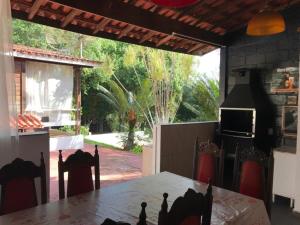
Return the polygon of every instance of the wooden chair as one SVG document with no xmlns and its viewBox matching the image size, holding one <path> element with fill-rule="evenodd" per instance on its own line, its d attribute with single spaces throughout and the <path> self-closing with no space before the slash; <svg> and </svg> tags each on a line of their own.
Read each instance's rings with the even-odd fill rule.
<svg viewBox="0 0 300 225">
<path fill-rule="evenodd" d="M 146 208 L 147 204 L 146 202 L 142 202 L 141 205 L 142 208 L 139 216 L 139 222 L 138 220 L 137 225 L 147 225 L 146 219 L 147 217 L 146 212 Z M 129 225 L 131 224 L 121 221 L 119 221 L 117 222 L 109 218 L 108 218 L 100 225 Z"/>
<path fill-rule="evenodd" d="M 204 196 L 202 193 L 196 193 L 193 189 L 188 189 L 183 197 L 178 197 L 174 202 L 169 212 L 168 211 L 168 207 L 167 200 L 168 194 L 165 192 L 163 196 L 164 198 L 158 218 L 158 225 L 210 225 L 211 221 L 212 207 L 213 200 L 212 191 L 212 187 L 210 183 Z"/>
<path fill-rule="evenodd" d="M 238 192 L 249 196 L 263 200 L 265 204 L 267 211 L 270 217 L 272 196 L 273 174 L 273 170 L 274 162 L 273 151 L 271 151 L 269 157 L 262 151 L 254 147 L 241 149 L 237 146 L 234 166 L 233 177 L 233 189 Z"/>
<path fill-rule="evenodd" d="M 67 191 L 67 197 L 68 197 L 95 190 L 94 189 L 91 167 L 94 167 L 95 175 L 95 189 L 100 189 L 100 178 L 99 157 L 97 145 L 95 147 L 95 155 L 93 156 L 89 153 L 81 150 L 77 150 L 74 154 L 70 155 L 64 162 L 62 156 L 62 152 L 60 149 L 59 152 L 58 170 L 59 174 L 59 199 L 65 198 L 64 175 L 65 172 L 68 172 Z"/>
<path fill-rule="evenodd" d="M 208 183 L 211 181 L 213 185 L 222 187 L 223 183 L 224 160 L 224 151 L 222 147 L 220 149 L 216 144 L 209 142 L 199 143 L 198 136 L 196 139 L 194 152 L 193 169 L 193 179 L 201 182 Z"/>
<path fill-rule="evenodd" d="M 36 178 L 40 178 L 41 190 L 41 203 L 43 204 L 47 202 L 46 177 L 46 172 L 43 154 L 42 152 L 41 155 L 40 166 L 36 166 L 33 162 L 29 161 L 24 161 L 23 159 L 17 158 L 11 163 L 6 165 L 1 168 L 0 173 L 1 197 L 0 215 L 1 215 L 33 207 L 38 205 L 36 189 L 34 180 Z"/>
<path fill-rule="evenodd" d="M 105 220 L 101 225 L 130 225 L 130 224 L 125 222 L 119 221 L 118 222 L 108 218 L 106 219 Z"/>
</svg>

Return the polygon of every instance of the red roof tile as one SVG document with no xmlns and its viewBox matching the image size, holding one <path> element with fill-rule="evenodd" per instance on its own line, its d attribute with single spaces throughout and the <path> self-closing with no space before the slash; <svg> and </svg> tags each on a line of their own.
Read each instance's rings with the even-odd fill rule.
<svg viewBox="0 0 300 225">
<path fill-rule="evenodd" d="M 55 63 L 74 65 L 82 66 L 83 67 L 97 67 L 101 65 L 100 61 L 91 60 L 72 56 L 61 54 L 63 53 L 53 51 L 29 47 L 22 45 L 13 45 L 13 51 L 14 57 L 19 58 L 48 62 Z"/>
</svg>

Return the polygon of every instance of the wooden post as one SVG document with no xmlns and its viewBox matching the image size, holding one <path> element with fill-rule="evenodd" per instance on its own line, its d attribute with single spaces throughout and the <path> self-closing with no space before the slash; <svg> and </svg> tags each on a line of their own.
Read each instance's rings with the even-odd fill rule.
<svg viewBox="0 0 300 225">
<path fill-rule="evenodd" d="M 74 67 L 74 102 L 76 107 L 75 116 L 75 122 L 76 120 L 75 127 L 75 133 L 76 135 L 80 134 L 81 118 L 81 70 L 82 72 L 81 67 Z"/>
<path fill-rule="evenodd" d="M 165 193 L 163 195 L 163 202 L 161 206 L 161 210 L 160 210 L 158 218 L 158 225 L 165 225 L 169 222 L 167 220 L 168 214 L 168 205 L 167 201 L 168 195 L 169 194 Z"/>
<path fill-rule="evenodd" d="M 59 150 L 59 154 L 58 169 L 59 186 L 59 199 L 64 199 L 65 195 L 64 178 L 64 165 L 62 157 L 62 150 Z"/>
<path fill-rule="evenodd" d="M 41 186 L 41 203 L 43 204 L 47 203 L 47 192 L 46 175 L 46 170 L 45 165 L 43 152 L 41 152 L 40 166 L 41 170 L 41 180 L 40 178 Z"/>
<path fill-rule="evenodd" d="M 100 165 L 99 165 L 100 163 L 98 150 L 98 146 L 96 144 L 95 146 L 95 153 L 94 157 L 95 161 L 95 189 L 100 189 Z"/>
<path fill-rule="evenodd" d="M 22 90 L 21 95 L 21 114 L 25 113 L 26 103 L 26 84 L 25 79 L 26 79 L 25 75 L 26 71 L 25 61 L 22 61 L 21 64 L 21 92 Z"/>
</svg>

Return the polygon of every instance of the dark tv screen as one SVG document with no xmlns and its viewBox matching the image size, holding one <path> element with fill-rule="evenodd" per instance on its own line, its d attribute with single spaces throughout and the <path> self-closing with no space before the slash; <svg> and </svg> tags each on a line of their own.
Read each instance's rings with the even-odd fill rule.
<svg viewBox="0 0 300 225">
<path fill-rule="evenodd" d="M 246 132 L 251 133 L 252 131 L 253 111 L 251 110 L 223 110 L 225 109 L 221 110 L 221 127 L 222 131 L 226 130 L 230 131 L 241 132 Z"/>
</svg>

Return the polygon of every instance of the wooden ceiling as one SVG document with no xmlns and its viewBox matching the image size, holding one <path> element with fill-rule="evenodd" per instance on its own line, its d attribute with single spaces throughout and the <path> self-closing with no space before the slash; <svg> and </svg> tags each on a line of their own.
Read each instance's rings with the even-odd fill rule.
<svg viewBox="0 0 300 225">
<path fill-rule="evenodd" d="M 11 0 L 11 5 L 13 17 L 63 29 L 84 34 L 96 36 L 136 44 L 195 55 L 201 55 L 225 45 L 223 40 L 224 35 L 244 27 L 250 19 L 264 7 L 266 1 L 262 0 L 200 0 L 195 4 L 186 8 L 176 9 L 161 7 L 156 5 L 150 0 Z M 276 10 L 282 10 L 295 4 L 299 4 L 300 0 L 270 0 L 267 7 Z"/>
</svg>

